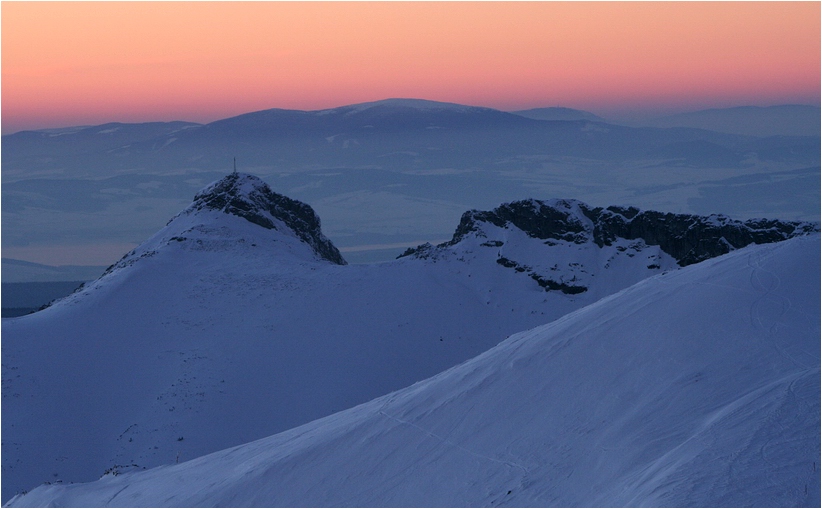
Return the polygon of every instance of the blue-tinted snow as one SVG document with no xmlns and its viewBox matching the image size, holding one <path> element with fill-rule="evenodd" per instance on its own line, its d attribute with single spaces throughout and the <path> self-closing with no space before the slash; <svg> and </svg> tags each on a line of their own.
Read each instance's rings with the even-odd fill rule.
<svg viewBox="0 0 822 509">
<path fill-rule="evenodd" d="M 819 235 L 774 244 L 750 247 L 676 271 L 651 278 L 546 325 L 516 335 L 475 358 L 423 382 L 284 433 L 176 465 L 104 478 L 88 485 L 47 485 L 12 501 L 13 505 L 102 506 L 417 506 L 820 506 L 820 348 Z"/>
</svg>

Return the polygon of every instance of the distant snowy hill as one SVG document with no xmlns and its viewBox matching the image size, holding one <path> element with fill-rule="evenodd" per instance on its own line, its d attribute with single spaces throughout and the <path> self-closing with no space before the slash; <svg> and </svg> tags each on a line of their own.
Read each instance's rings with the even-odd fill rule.
<svg viewBox="0 0 822 509">
<path fill-rule="evenodd" d="M 818 231 L 818 224 L 771 221 L 737 222 L 721 216 L 703 217 L 656 213 L 621 207 L 593 208 L 575 200 L 523 201 L 465 214 L 451 242 L 438 246 L 421 246 L 395 262 L 350 266 L 321 231 L 319 219 L 309 206 L 276 193 L 255 176 L 234 173 L 202 189 L 188 207 L 94 282 L 39 313 L 2 321 L 3 500 L 46 481 L 90 481 L 115 465 L 149 467 L 192 458 L 274 434 L 367 401 L 436 374 L 485 351 L 512 334 L 550 322 L 646 278 L 754 243 L 773 242 Z"/>
<path fill-rule="evenodd" d="M 818 507 L 820 503 L 820 237 L 814 234 L 780 243 L 751 247 L 646 280 L 551 323 L 511 337 L 482 355 L 415 385 L 277 435 L 186 462 L 145 471 L 114 470 L 92 484 L 49 484 L 11 501 L 11 506 L 127 506 L 342 507 L 597 506 Z M 137 382 L 122 376 L 108 383 L 114 386 Z"/>
<path fill-rule="evenodd" d="M 525 117 L 540 120 L 559 120 L 563 121 L 580 120 L 585 120 L 599 122 L 606 122 L 606 120 L 590 112 L 568 108 L 560 107 L 548 107 L 546 108 L 536 108 L 525 110 L 513 111 L 512 113 Z"/>
</svg>

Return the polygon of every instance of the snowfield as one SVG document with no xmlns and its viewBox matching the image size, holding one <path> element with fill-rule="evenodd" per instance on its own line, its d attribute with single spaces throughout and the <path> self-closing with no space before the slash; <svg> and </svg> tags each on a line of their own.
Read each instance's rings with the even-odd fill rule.
<svg viewBox="0 0 822 509">
<path fill-rule="evenodd" d="M 820 238 L 813 234 L 775 244 L 754 246 L 648 279 L 543 326 L 514 335 L 481 355 L 424 381 L 369 402 L 270 437 L 175 465 L 105 476 L 91 484 L 47 484 L 9 502 L 11 506 L 753 506 L 820 506 Z"/>
<path fill-rule="evenodd" d="M 438 246 L 422 245 L 394 262 L 349 266 L 323 232 L 312 208 L 276 193 L 255 176 L 234 173 L 203 189 L 189 207 L 95 281 L 41 312 L 2 321 L 2 499 L 26 504 L 121 505 L 748 505 L 794 505 L 819 500 L 819 240 L 818 225 L 761 220 L 745 225 L 725 218 L 667 215 L 625 208 L 593 209 L 576 200 L 525 201 L 465 214 L 452 241 Z M 155 488 L 129 489 L 115 499 L 66 499 L 84 484 L 107 474 L 96 486 L 115 485 L 152 466 L 133 481 L 164 480 Z M 696 263 L 748 242 L 769 242 L 798 235 L 794 240 L 744 249 Z M 660 245 L 647 243 L 635 233 L 657 237 Z M 733 490 L 748 482 L 743 499 Z"/>
</svg>

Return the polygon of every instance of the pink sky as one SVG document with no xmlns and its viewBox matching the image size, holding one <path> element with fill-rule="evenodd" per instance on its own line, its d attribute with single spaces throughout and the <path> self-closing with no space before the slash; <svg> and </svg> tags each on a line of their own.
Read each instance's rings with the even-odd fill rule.
<svg viewBox="0 0 822 509">
<path fill-rule="evenodd" d="M 2 132 L 121 121 L 182 120 L 206 122 L 246 112 L 270 108 L 319 109 L 393 97 L 409 97 L 462 103 L 510 110 L 546 106 L 574 107 L 605 115 L 637 110 L 648 114 L 740 105 L 820 104 L 820 2 L 356 2 L 52 2 L 2 2 Z"/>
</svg>

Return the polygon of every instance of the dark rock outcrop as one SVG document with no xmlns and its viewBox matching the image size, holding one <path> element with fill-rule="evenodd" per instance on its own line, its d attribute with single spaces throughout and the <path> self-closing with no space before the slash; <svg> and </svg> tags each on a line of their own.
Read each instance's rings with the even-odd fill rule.
<svg viewBox="0 0 822 509">
<path fill-rule="evenodd" d="M 566 294 L 572 295 L 582 293 L 587 291 L 587 287 L 580 285 L 570 285 L 564 282 L 559 282 L 539 274 L 530 267 L 519 263 L 504 257 L 499 257 L 496 261 L 496 263 L 505 267 L 514 269 L 517 272 L 524 272 L 535 281 L 543 288 L 547 291 L 560 291 Z"/>
<path fill-rule="evenodd" d="M 479 227 L 481 223 L 488 223 L 503 228 L 510 223 L 533 238 L 561 240 L 582 243 L 588 240 L 586 225 L 581 222 L 575 213 L 577 207 L 586 205 L 573 200 L 558 200 L 549 203 L 537 200 L 524 200 L 501 205 L 491 211 L 480 211 L 472 210 L 464 213 L 452 239 L 445 245 L 454 245 L 471 233 L 481 232 Z"/>
<path fill-rule="evenodd" d="M 659 245 L 661 249 L 675 258 L 680 266 L 685 266 L 724 254 L 751 244 L 762 244 L 782 241 L 797 236 L 819 231 L 819 225 L 807 222 L 760 219 L 735 220 L 723 215 L 699 216 L 695 215 L 664 213 L 653 211 L 640 211 L 635 208 L 608 207 L 590 209 L 586 214 L 594 220 L 593 239 L 599 246 L 612 244 L 617 238 L 642 239 L 649 245 Z"/>
<path fill-rule="evenodd" d="M 647 245 L 657 245 L 676 260 L 680 266 L 685 266 L 718 256 L 748 245 L 778 242 L 796 236 L 819 231 L 819 224 L 810 222 L 757 219 L 741 221 L 717 214 L 706 216 L 645 211 L 632 207 L 592 207 L 576 200 L 523 200 L 502 205 L 490 211 L 472 210 L 464 213 L 452 239 L 436 247 L 443 248 L 455 245 L 470 235 L 485 237 L 482 224 L 491 224 L 502 228 L 511 225 L 523 231 L 531 237 L 549 242 L 562 241 L 580 244 L 594 242 L 600 247 L 613 244 L 619 238 L 630 240 L 642 239 Z M 426 257 L 431 255 L 434 246 L 425 245 L 407 251 L 400 256 Z"/>
</svg>

